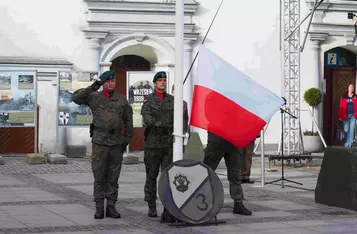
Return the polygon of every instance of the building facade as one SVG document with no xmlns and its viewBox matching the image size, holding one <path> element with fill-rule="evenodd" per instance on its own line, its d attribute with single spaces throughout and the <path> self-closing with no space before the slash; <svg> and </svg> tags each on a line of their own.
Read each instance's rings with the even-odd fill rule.
<svg viewBox="0 0 357 234">
<path fill-rule="evenodd" d="M 5 28 L 0 37 L 0 70 L 38 70 L 37 102 L 38 106 L 38 131 L 20 128 L 12 129 L 0 128 L 0 153 L 11 154 L 30 152 L 33 148 L 33 138 L 37 139 L 39 151 L 55 152 L 56 145 L 57 97 L 57 71 L 86 70 L 102 72 L 112 68 L 117 71 L 117 90 L 126 95 L 126 76 L 128 71 L 166 71 L 169 75 L 169 87 L 174 83 L 175 55 L 175 0 L 116 0 L 112 1 L 96 0 L 43 0 L 31 1 L 7 0 L 0 3 L 0 20 Z M 308 88 L 317 87 L 324 93 L 323 102 L 317 109 L 315 116 L 328 145 L 341 143 L 341 126 L 336 116 L 336 107 L 340 97 L 349 83 L 356 84 L 356 47 L 354 22 L 346 18 L 348 12 L 357 12 L 357 1 L 325 0 L 315 13 L 304 50 L 301 54 L 300 77 L 300 97 Z M 254 1 L 225 0 L 204 44 L 221 57 L 276 94 L 281 96 L 281 52 L 279 48 L 279 0 L 258 0 Z M 220 3 L 216 0 L 185 0 L 185 21 L 184 32 L 185 70 L 186 74 Z M 91 145 L 87 126 L 83 128 L 62 128 L 58 131 L 61 154 L 67 145 L 85 145 L 90 154 Z M 280 116 L 278 112 L 270 122 L 265 137 L 266 144 L 278 144 L 280 139 Z M 184 86 L 184 98 L 190 106 L 196 69 L 192 69 Z M 302 19 L 312 10 L 315 0 L 300 0 L 300 18 Z M 142 150 L 142 129 L 137 128 L 131 145 L 134 150 Z M 301 113 L 302 131 L 311 129 L 311 120 L 308 114 Z M 202 142 L 206 144 L 206 131 L 194 128 L 200 135 Z M 301 27 L 301 39 L 305 36 L 308 19 Z M 334 54 L 338 55 L 338 62 L 326 62 Z M 309 108 L 302 100 L 300 108 Z M 17 146 L 24 141 L 24 147 Z"/>
</svg>

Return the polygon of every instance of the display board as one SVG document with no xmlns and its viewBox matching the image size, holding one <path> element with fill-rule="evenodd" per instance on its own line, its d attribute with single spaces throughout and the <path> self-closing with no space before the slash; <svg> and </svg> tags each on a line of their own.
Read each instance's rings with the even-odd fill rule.
<svg viewBox="0 0 357 234">
<path fill-rule="evenodd" d="M 156 72 L 152 71 L 138 71 L 140 72 L 134 71 L 136 72 L 127 72 L 127 98 L 129 102 L 133 109 L 133 124 L 134 128 L 143 128 L 143 123 L 141 113 L 141 108 L 143 104 L 145 97 L 154 91 L 154 87 L 153 78 Z M 167 87 L 169 87 L 169 81 L 168 83 L 169 75 L 166 71 L 167 77 Z"/>
<path fill-rule="evenodd" d="M 58 126 L 64 127 L 69 126 L 87 126 L 92 123 L 92 114 L 90 108 L 86 105 L 78 105 L 71 101 L 72 96 L 75 91 L 79 89 L 89 87 L 98 77 L 98 72 L 92 71 L 59 71 L 58 74 Z"/>
<path fill-rule="evenodd" d="M 37 103 L 37 71 L 19 70 L 0 70 L 0 127 L 36 127 L 37 119 L 37 113 L 36 109 Z"/>
</svg>

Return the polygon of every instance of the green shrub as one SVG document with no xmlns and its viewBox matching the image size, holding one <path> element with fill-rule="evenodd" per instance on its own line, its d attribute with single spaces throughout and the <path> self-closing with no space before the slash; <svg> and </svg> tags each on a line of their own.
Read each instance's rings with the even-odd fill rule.
<svg viewBox="0 0 357 234">
<path fill-rule="evenodd" d="M 320 90 L 316 88 L 311 88 L 307 90 L 306 90 L 303 97 L 304 101 L 310 106 L 312 107 L 312 116 L 314 119 L 314 113 L 315 107 L 319 105 L 322 101 L 322 94 Z M 318 135 L 317 132 L 314 132 L 314 126 L 312 122 L 312 130 L 311 132 L 309 131 L 304 132 L 304 135 L 311 136 Z"/>
<path fill-rule="evenodd" d="M 316 88 L 311 88 L 307 90 L 306 90 L 303 97 L 305 102 L 310 106 L 313 108 L 314 108 L 321 103 L 322 99 L 322 95 L 320 90 Z"/>
</svg>

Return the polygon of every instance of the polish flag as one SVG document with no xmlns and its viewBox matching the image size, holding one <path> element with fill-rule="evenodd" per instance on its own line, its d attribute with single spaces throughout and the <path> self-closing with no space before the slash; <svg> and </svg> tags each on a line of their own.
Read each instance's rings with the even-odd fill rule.
<svg viewBox="0 0 357 234">
<path fill-rule="evenodd" d="M 193 93 L 192 108 L 190 120 L 190 125 L 209 131 L 225 139 L 234 145 L 239 148 L 243 148 L 251 142 L 260 132 L 284 103 L 283 99 L 265 88 L 219 57 L 204 46 L 202 44 L 199 51 L 196 80 Z M 267 73 L 267 80 L 269 78 Z"/>
</svg>

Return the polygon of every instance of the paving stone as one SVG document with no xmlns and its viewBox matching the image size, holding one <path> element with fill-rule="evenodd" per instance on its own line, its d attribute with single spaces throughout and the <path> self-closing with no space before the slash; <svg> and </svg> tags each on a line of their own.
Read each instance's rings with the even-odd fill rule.
<svg viewBox="0 0 357 234">
<path fill-rule="evenodd" d="M 67 146 L 66 154 L 68 158 L 78 158 L 85 157 L 87 156 L 86 151 L 86 146 L 82 145 L 71 145 Z"/>
<path fill-rule="evenodd" d="M 321 234 L 321 232 L 311 230 L 303 228 L 284 228 L 282 229 L 271 229 L 265 230 L 258 233 L 267 234 Z"/>
<path fill-rule="evenodd" d="M 0 165 L 4 165 L 5 163 L 5 161 L 3 157 L 1 155 L 0 158 Z"/>
<path fill-rule="evenodd" d="M 15 186 L 18 185 L 23 185 L 26 184 L 22 182 L 13 178 L 14 177 L 3 175 L 1 175 L 0 178 L 0 186 L 9 185 Z"/>
<path fill-rule="evenodd" d="M 21 228 L 25 228 L 26 226 L 14 218 L 10 216 L 6 215 L 7 216 L 0 216 L 0 232 L 2 228 L 3 229 L 12 229 Z"/>
<path fill-rule="evenodd" d="M 26 157 L 26 162 L 29 164 L 45 164 L 46 162 L 46 158 L 44 154 L 42 153 L 35 153 L 31 154 L 27 154 Z"/>
<path fill-rule="evenodd" d="M 299 210 L 316 209 L 315 207 L 303 205 L 291 202 L 279 200 L 267 200 L 265 201 L 254 201 L 249 203 L 257 204 L 263 206 L 269 207 L 274 209 L 287 211 L 294 210 Z"/>
<path fill-rule="evenodd" d="M 119 197 L 116 207 L 122 215 L 122 219 L 112 219 L 94 220 L 93 215 L 95 208 L 93 200 L 93 177 L 89 158 L 74 159 L 68 158 L 68 164 L 51 164 L 29 165 L 21 158 L 7 158 L 6 167 L 0 167 L 0 217 L 7 217 L 8 221 L 0 222 L 0 233 L 75 233 L 79 234 L 90 233 L 130 233 L 147 234 L 156 233 L 161 234 L 168 233 L 172 234 L 227 233 L 314 233 L 318 231 L 310 228 L 337 226 L 354 226 L 357 222 L 356 218 L 357 212 L 316 204 L 313 199 L 301 196 L 304 191 L 290 193 L 277 191 L 279 186 L 272 186 L 273 189 L 255 188 L 250 184 L 243 184 L 245 203 L 253 212 L 252 217 L 232 214 L 233 202 L 229 194 L 229 183 L 226 175 L 222 176 L 222 183 L 224 187 L 226 200 L 217 219 L 227 221 L 227 223 L 218 226 L 173 228 L 168 225 L 159 223 L 160 217 L 154 218 L 147 217 L 147 205 L 144 199 L 145 167 L 143 163 L 123 165 L 119 181 Z M 310 185 L 317 178 L 318 172 L 311 169 L 287 168 L 288 173 L 295 176 L 305 185 Z M 253 175 L 259 178 L 259 161 L 253 159 Z M 225 165 L 221 163 L 218 170 L 226 174 Z M 158 199 L 159 216 L 163 209 Z M 352 229 L 341 229 L 355 234 Z M 319 220 L 313 223 L 317 216 Z M 2 226 L 5 222 L 9 226 Z M 280 176 L 278 171 L 275 176 Z M 312 209 L 300 209 L 310 207 Z M 5 213 L 10 211 L 12 215 Z"/>
<path fill-rule="evenodd" d="M 126 164 L 138 164 L 139 162 L 139 157 L 136 156 L 132 154 L 124 154 L 123 157 L 123 162 L 121 163 Z"/>
<path fill-rule="evenodd" d="M 68 163 L 67 158 L 66 156 L 59 154 L 49 154 L 47 158 L 49 163 L 54 164 L 66 164 Z"/>
<path fill-rule="evenodd" d="M 54 214 L 49 214 L 51 215 L 45 214 L 47 215 L 25 215 L 13 216 L 14 218 L 24 224 L 28 227 L 50 227 L 69 226 L 73 226 L 76 224 L 75 223 L 69 220 Z"/>
</svg>

